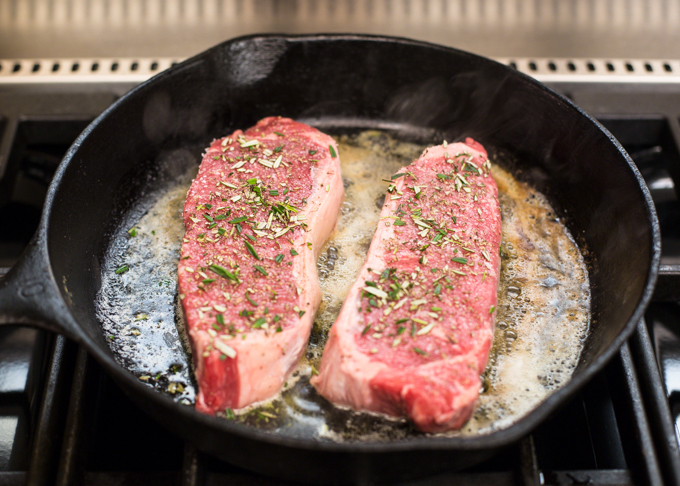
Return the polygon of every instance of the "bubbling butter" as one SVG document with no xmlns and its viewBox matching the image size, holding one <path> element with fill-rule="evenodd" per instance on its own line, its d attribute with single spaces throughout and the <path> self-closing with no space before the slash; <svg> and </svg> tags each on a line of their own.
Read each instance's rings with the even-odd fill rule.
<svg viewBox="0 0 680 486">
<path fill-rule="evenodd" d="M 502 269 L 498 292 L 495 337 L 488 365 L 482 376 L 483 387 L 475 414 L 461 430 L 443 435 L 468 436 L 483 434 L 508 427 L 533 409 L 569 379 L 578 361 L 589 326 L 590 293 L 585 262 L 572 237 L 553 212 L 546 198 L 519 181 L 495 163 L 491 171 L 498 185 L 503 222 Z M 327 334 L 362 266 L 379 218 L 388 183 L 382 182 L 421 154 L 425 146 L 398 140 L 382 132 L 368 131 L 352 136 L 337 136 L 346 192 L 336 230 L 317 261 L 322 297 L 306 354 L 280 394 L 270 400 L 225 415 L 229 419 L 287 436 L 316 437 L 338 441 L 390 441 L 425 435 L 405 420 L 338 408 L 319 396 L 309 382 L 309 376 L 317 371 Z M 117 360 L 146 383 L 186 404 L 193 403 L 195 392 L 189 365 L 191 359 L 177 296 L 176 271 L 184 229 L 181 219 L 181 210 L 190 182 L 189 176 L 161 194 L 135 226 L 137 234 L 133 237 L 122 227 L 105 265 L 97 312 Z M 124 262 L 134 262 L 125 274 L 115 274 L 115 270 Z"/>
</svg>

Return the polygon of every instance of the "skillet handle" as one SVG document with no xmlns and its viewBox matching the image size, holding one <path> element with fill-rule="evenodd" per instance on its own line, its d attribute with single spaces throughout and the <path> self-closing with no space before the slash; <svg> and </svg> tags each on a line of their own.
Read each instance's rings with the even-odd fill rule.
<svg viewBox="0 0 680 486">
<path fill-rule="evenodd" d="M 75 322 L 62 298 L 51 270 L 46 248 L 37 242 L 35 237 L 24 252 L 19 260 L 0 282 L 0 325 L 10 325 L 17 324 L 34 326 L 64 335 L 72 339 L 78 340 L 79 333 Z"/>
</svg>

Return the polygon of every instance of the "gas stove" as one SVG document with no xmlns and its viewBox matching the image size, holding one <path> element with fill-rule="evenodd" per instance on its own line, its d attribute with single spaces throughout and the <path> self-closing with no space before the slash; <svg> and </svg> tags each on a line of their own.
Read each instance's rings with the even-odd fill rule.
<svg viewBox="0 0 680 486">
<path fill-rule="evenodd" d="M 605 485 L 680 485 L 680 371 L 680 295 L 677 280 L 680 269 L 680 203 L 676 188 L 680 181 L 680 60 L 498 58 L 501 62 L 535 77 L 576 102 L 611 131 L 631 154 L 650 188 L 660 218 L 663 242 L 662 273 L 653 302 L 634 335 L 606 368 L 569 403 L 525 439 L 491 459 L 470 469 L 404 483 L 412 485 L 467 484 L 524 485 L 600 484 Z M 62 337 L 22 326 L 0 327 L 0 484 L 23 485 L 117 484 L 174 485 L 245 484 L 273 485 L 282 483 L 214 459 L 163 429 L 134 405 L 83 349 Z M 0 276 L 14 264 L 36 228 L 47 186 L 63 154 L 86 125 L 127 90 L 182 59 L 176 58 L 61 59 L 0 60 Z"/>
</svg>

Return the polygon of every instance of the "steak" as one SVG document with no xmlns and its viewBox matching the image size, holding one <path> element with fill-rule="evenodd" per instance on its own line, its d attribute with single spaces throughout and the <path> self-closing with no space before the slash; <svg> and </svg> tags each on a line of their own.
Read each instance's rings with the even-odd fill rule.
<svg viewBox="0 0 680 486">
<path fill-rule="evenodd" d="M 336 145 L 332 138 L 311 127 L 285 118 L 272 117 L 261 120 L 253 127 L 214 141 L 205 153 L 198 173 L 189 190 L 183 212 L 183 221 L 186 228 L 179 265 L 179 290 L 193 352 L 195 374 L 199 388 L 195 408 L 208 414 L 242 407 L 272 397 L 282 386 L 305 349 L 321 294 L 316 271 L 316 260 L 321 247 L 334 229 L 344 191 Z"/>
<path fill-rule="evenodd" d="M 460 428 L 473 413 L 480 387 L 480 375 L 485 367 L 493 340 L 493 324 L 500 267 L 501 218 L 496 183 L 489 173 L 490 167 L 486 152 L 480 144 L 469 138 L 465 142 L 428 148 L 416 161 L 392 176 L 378 226 L 363 267 L 329 333 L 318 375 L 311 381 L 321 395 L 338 405 L 410 419 L 420 429 L 426 432 L 439 432 Z"/>
</svg>

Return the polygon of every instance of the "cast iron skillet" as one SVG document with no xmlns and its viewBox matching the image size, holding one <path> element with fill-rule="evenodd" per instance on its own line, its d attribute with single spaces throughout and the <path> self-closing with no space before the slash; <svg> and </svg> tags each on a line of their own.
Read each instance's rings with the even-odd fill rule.
<svg viewBox="0 0 680 486">
<path fill-rule="evenodd" d="M 452 49 L 401 39 L 348 35 L 243 37 L 221 44 L 165 72 L 129 92 L 94 121 L 69 149 L 50 186 L 40 226 L 24 256 L 0 284 L 0 323 L 30 323 L 63 334 L 85 346 L 118 383 L 144 410 L 181 436 L 218 457 L 260 473 L 302 481 L 352 482 L 361 477 L 376 481 L 390 481 L 472 465 L 526 435 L 604 366 L 634 329 L 650 299 L 657 274 L 660 252 L 659 228 L 649 193 L 632 161 L 612 135 L 571 102 L 524 75 L 492 61 Z M 515 157 L 514 171 L 548 196 L 582 247 L 589 262 L 592 293 L 592 325 L 573 379 L 525 418 L 505 430 L 470 438 L 421 438 L 389 443 L 334 443 L 305 438 L 287 438 L 200 414 L 150 389 L 114 361 L 100 329 L 93 303 L 100 284 L 100 269 L 115 228 L 143 196 L 199 160 L 211 140 L 270 115 L 284 115 L 335 132 L 372 128 L 385 129 L 405 138 L 432 142 L 470 137 Z"/>
</svg>

